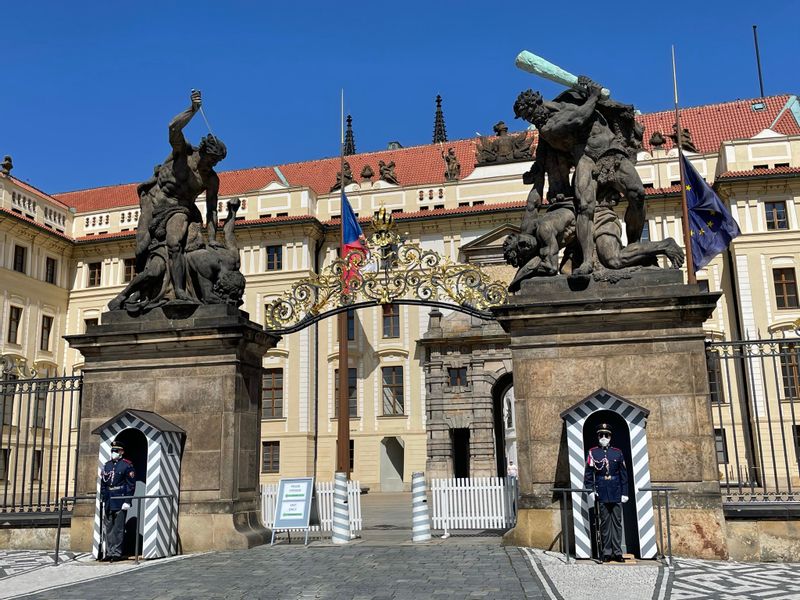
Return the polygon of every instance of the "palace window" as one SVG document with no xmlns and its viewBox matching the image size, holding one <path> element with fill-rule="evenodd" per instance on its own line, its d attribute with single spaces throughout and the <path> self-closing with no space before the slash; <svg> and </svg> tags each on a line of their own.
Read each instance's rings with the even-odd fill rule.
<svg viewBox="0 0 800 600">
<path fill-rule="evenodd" d="M 136 263 L 136 258 L 125 258 L 123 268 L 123 283 L 127 283 L 131 281 L 134 277 L 136 273 L 135 269 Z"/>
<path fill-rule="evenodd" d="M 727 441 L 725 435 L 725 428 L 714 428 L 715 446 L 718 464 L 728 464 L 728 456 Z"/>
<path fill-rule="evenodd" d="M 767 230 L 783 230 L 788 229 L 788 225 L 786 211 L 786 201 L 776 201 L 774 202 L 765 202 L 765 207 Z"/>
<path fill-rule="evenodd" d="M 50 350 L 50 338 L 53 322 L 53 317 L 45 315 L 43 315 L 41 325 L 41 333 L 39 349 L 45 351 Z"/>
<path fill-rule="evenodd" d="M 714 404 L 724 403 L 725 401 L 720 359 L 718 353 L 714 352 L 707 352 L 707 360 L 706 360 L 709 382 L 709 394 L 711 402 Z"/>
<path fill-rule="evenodd" d="M 282 246 L 278 245 L 266 246 L 267 260 L 266 269 L 269 271 L 282 269 Z"/>
<path fill-rule="evenodd" d="M 17 245 L 15 245 L 14 249 L 13 266 L 13 270 L 22 273 L 26 273 L 26 247 Z"/>
<path fill-rule="evenodd" d="M 262 444 L 262 473 L 278 473 L 280 469 L 280 441 L 264 441 Z"/>
<path fill-rule="evenodd" d="M 650 236 L 649 223 L 650 222 L 646 221 L 644 223 L 642 232 L 640 240 L 643 241 L 650 241 Z"/>
<path fill-rule="evenodd" d="M 271 368 L 269 369 L 264 369 L 262 379 L 263 400 L 262 407 L 262 418 L 279 418 L 283 417 L 283 368 Z"/>
<path fill-rule="evenodd" d="M 403 366 L 393 366 L 391 367 L 382 367 L 383 389 L 383 415 L 404 415 Z"/>
<path fill-rule="evenodd" d="M 2 415 L 2 424 L 9 426 L 12 424 L 13 407 L 16 385 L 17 376 L 12 374 L 6 374 L 0 382 L 2 389 L 0 395 L 0 412 Z"/>
<path fill-rule="evenodd" d="M 782 380 L 783 396 L 783 400 L 796 400 L 800 398 L 800 349 L 796 343 L 783 343 L 779 345 Z"/>
<path fill-rule="evenodd" d="M 354 469 L 354 458 L 355 454 L 354 449 L 354 440 L 350 438 L 349 443 L 349 470 L 352 472 Z M 337 456 L 337 465 L 338 463 L 338 438 L 336 442 Z"/>
<path fill-rule="evenodd" d="M 37 383 L 36 386 L 35 401 L 33 406 L 34 410 L 32 421 L 34 427 L 39 428 L 44 428 L 46 415 L 46 404 L 48 389 L 48 384 Z"/>
<path fill-rule="evenodd" d="M 31 481 L 40 481 L 42 472 L 42 450 L 34 450 L 32 454 L 31 461 Z"/>
<path fill-rule="evenodd" d="M 449 379 L 451 387 L 462 387 L 468 385 L 467 378 L 467 367 L 459 367 L 457 368 L 448 368 Z"/>
<path fill-rule="evenodd" d="M 800 425 L 792 425 L 792 434 L 795 453 L 795 458 L 796 462 L 800 463 Z"/>
<path fill-rule="evenodd" d="M 7 448 L 0 448 L 0 481 L 4 481 L 8 479 L 8 469 L 10 454 L 10 450 Z"/>
<path fill-rule="evenodd" d="M 47 257 L 45 267 L 45 282 L 52 284 L 56 284 L 58 266 L 58 262 L 55 258 Z"/>
<path fill-rule="evenodd" d="M 398 338 L 400 335 L 400 311 L 398 305 L 390 303 L 382 305 L 383 319 L 383 338 Z"/>
<path fill-rule="evenodd" d="M 18 344 L 18 332 L 22 314 L 22 308 L 11 305 L 9 313 L 9 325 L 7 337 L 7 342 L 13 344 Z"/>
<path fill-rule="evenodd" d="M 88 263 L 88 287 L 98 287 L 101 283 L 102 263 L 98 262 Z"/>
<path fill-rule="evenodd" d="M 99 322 L 98 318 L 87 318 L 89 319 L 84 319 L 84 333 L 87 331 L 90 326 L 95 326 L 99 324 Z"/>
<path fill-rule="evenodd" d="M 778 309 L 795 309 L 800 308 L 800 304 L 798 304 L 798 296 L 795 272 L 794 268 L 775 268 L 773 271 L 773 277 L 776 299 L 776 304 Z"/>
<path fill-rule="evenodd" d="M 349 417 L 357 417 L 357 368 L 348 368 L 348 399 Z M 339 369 L 334 369 L 334 417 L 338 417 L 339 403 Z"/>
<path fill-rule="evenodd" d="M 708 293 L 710 290 L 709 285 L 709 281 L 706 279 L 697 279 L 697 283 L 700 288 L 701 292 Z"/>
</svg>

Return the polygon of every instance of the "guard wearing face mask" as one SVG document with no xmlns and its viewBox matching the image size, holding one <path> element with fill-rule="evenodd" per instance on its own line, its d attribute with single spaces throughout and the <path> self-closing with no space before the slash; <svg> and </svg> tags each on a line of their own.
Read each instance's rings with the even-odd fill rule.
<svg viewBox="0 0 800 600">
<path fill-rule="evenodd" d="M 105 560 L 114 561 L 121 560 L 123 547 L 126 512 L 130 507 L 130 500 L 122 498 L 133 495 L 136 483 L 134 466 L 131 462 L 123 457 L 124 449 L 121 443 L 114 441 L 111 447 L 111 459 L 105 463 L 100 475 L 100 489 L 104 511 L 105 547 Z"/>
<path fill-rule="evenodd" d="M 608 424 L 602 423 L 597 430 L 599 445 L 590 449 L 587 459 L 584 478 L 584 487 L 595 491 L 588 496 L 590 505 L 594 504 L 595 496 L 598 502 L 602 543 L 601 553 L 603 562 L 624 562 L 621 546 L 622 532 L 622 503 L 628 502 L 628 475 L 623 453 L 620 449 L 610 446 L 611 430 Z"/>
</svg>

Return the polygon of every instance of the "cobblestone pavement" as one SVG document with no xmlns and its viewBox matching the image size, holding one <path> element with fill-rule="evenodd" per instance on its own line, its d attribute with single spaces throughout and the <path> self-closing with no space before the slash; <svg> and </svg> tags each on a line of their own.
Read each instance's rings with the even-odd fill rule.
<svg viewBox="0 0 800 600">
<path fill-rule="evenodd" d="M 554 600 L 596 600 L 600 598 L 612 598 L 616 600 L 646 600 L 655 597 L 656 586 L 665 571 L 659 563 L 653 562 L 620 565 L 616 564 L 600 565 L 590 561 L 571 562 L 566 564 L 563 554 L 529 549 L 523 550 L 529 559 L 535 574 L 545 590 L 545 597 Z"/>
<path fill-rule="evenodd" d="M 609 598 L 616 600 L 749 600 L 800 600 L 800 564 L 744 563 L 677 559 L 672 571 L 651 560 L 622 565 L 599 565 L 588 561 L 566 564 L 561 554 L 538 550 L 500 546 L 485 539 L 449 539 L 425 545 L 354 543 L 343 548 L 325 544 L 264 546 L 246 551 L 211 553 L 153 561 L 102 564 L 64 552 L 67 562 L 55 568 L 47 552 L 0 551 L 0 564 L 6 574 L 0 578 L 0 598 L 84 600 L 108 598 L 109 589 L 124 589 L 125 600 L 230 600 L 234 599 L 423 600 L 433 599 L 574 600 Z"/>
<path fill-rule="evenodd" d="M 211 600 L 248 599 L 403 600 L 490 599 L 505 600 L 544 599 L 542 588 L 533 575 L 529 562 L 521 549 L 498 546 L 425 545 L 373 546 L 353 544 L 343 548 L 319 545 L 307 547 L 283 545 L 258 547 L 247 551 L 223 552 L 201 555 L 162 565 L 153 562 L 146 568 L 131 570 L 112 579 L 108 577 L 24 596 L 32 600 L 56 599 L 60 600 L 106 598 L 112 588 L 118 596 L 122 589 L 125 600 Z"/>
</svg>

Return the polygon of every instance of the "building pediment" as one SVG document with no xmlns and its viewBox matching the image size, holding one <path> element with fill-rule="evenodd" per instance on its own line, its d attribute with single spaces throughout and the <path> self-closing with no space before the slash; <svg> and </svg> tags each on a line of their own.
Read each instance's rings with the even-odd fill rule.
<svg viewBox="0 0 800 600">
<path fill-rule="evenodd" d="M 513 234 L 517 234 L 521 231 L 518 226 L 507 223 L 496 228 L 469 242 L 461 246 L 460 251 L 463 254 L 465 262 L 475 264 L 504 264 L 505 260 L 503 256 L 503 244 L 508 235 Z"/>
</svg>

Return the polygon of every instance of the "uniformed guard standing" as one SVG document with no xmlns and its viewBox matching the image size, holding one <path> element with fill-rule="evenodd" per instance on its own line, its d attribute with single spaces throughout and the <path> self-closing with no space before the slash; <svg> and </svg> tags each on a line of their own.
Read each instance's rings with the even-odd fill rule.
<svg viewBox="0 0 800 600">
<path fill-rule="evenodd" d="M 620 449 L 610 446 L 611 430 L 608 424 L 602 422 L 597 429 L 599 446 L 591 448 L 588 454 L 584 478 L 584 487 L 595 490 L 589 496 L 589 504 L 593 505 L 596 497 L 599 502 L 600 528 L 602 540 L 602 562 L 624 562 L 621 546 L 622 532 L 622 504 L 628 501 L 628 475 L 623 453 Z"/>
<path fill-rule="evenodd" d="M 105 551 L 104 560 L 115 561 L 121 560 L 126 517 L 126 512 L 130 507 L 129 501 L 120 497 L 132 496 L 135 489 L 135 472 L 133 464 L 128 460 L 122 457 L 124 449 L 121 443 L 114 441 L 111 447 L 111 459 L 105 463 L 100 475 L 100 489 L 104 507 Z"/>
</svg>

